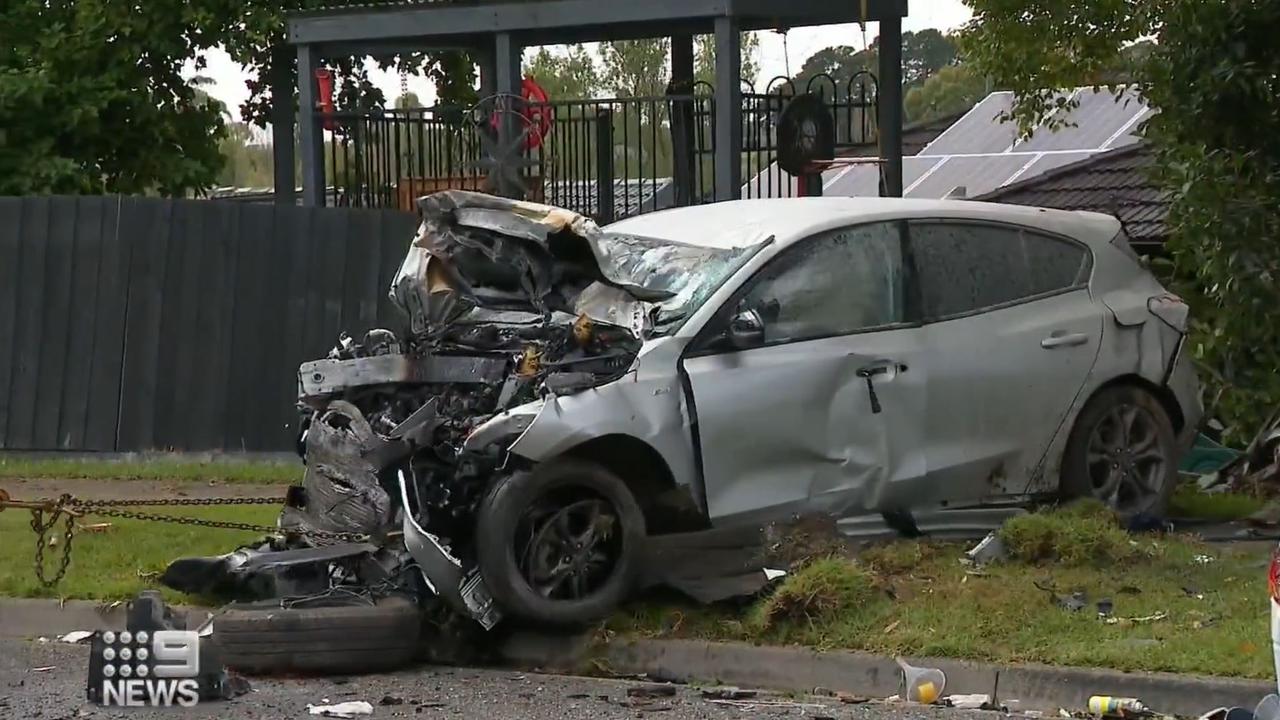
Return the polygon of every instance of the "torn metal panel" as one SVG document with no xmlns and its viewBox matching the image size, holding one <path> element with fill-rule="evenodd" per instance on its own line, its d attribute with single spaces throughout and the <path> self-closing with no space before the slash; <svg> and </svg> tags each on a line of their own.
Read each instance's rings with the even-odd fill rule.
<svg viewBox="0 0 1280 720">
<path fill-rule="evenodd" d="M 459 356 L 429 355 L 416 357 L 398 354 L 384 355 L 343 360 L 324 359 L 303 363 L 299 368 L 299 397 L 303 400 L 320 398 L 344 391 L 368 386 L 404 383 L 479 383 L 490 384 L 499 382 L 507 375 L 508 359 L 476 356 Z"/>
</svg>

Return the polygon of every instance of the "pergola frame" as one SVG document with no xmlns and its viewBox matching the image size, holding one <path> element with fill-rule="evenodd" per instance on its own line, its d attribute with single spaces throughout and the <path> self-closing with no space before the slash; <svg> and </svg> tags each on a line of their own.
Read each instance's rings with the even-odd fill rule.
<svg viewBox="0 0 1280 720">
<path fill-rule="evenodd" d="M 291 103 L 279 101 L 293 94 L 281 83 L 284 73 L 276 74 L 274 121 L 275 134 L 276 198 L 285 202 L 293 202 L 293 127 L 297 123 L 301 156 L 303 202 L 307 205 L 323 205 L 325 179 L 321 122 L 316 115 L 317 91 L 314 73 L 326 56 L 361 54 L 370 55 L 463 48 L 479 58 L 482 91 L 520 93 L 522 50 L 528 46 L 659 37 L 671 37 L 672 82 L 692 84 L 694 73 L 693 36 L 713 33 L 715 40 L 715 165 L 717 201 L 738 197 L 742 188 L 741 75 L 740 32 L 856 22 L 880 22 L 877 115 L 880 155 L 884 163 L 884 195 L 902 195 L 902 82 L 901 49 L 902 19 L 907 13 L 907 0 L 465 0 L 453 3 L 438 1 L 312 11 L 292 14 L 288 21 L 288 40 L 296 51 L 300 117 L 295 117 Z"/>
</svg>

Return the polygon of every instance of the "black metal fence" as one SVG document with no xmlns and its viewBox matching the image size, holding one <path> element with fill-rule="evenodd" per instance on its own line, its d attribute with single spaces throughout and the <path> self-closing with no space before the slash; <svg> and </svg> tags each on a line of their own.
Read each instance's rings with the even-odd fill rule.
<svg viewBox="0 0 1280 720">
<path fill-rule="evenodd" d="M 525 136 L 538 138 L 523 147 L 520 172 L 530 199 L 566 207 L 605 222 L 646 211 L 710 201 L 718 184 L 714 167 L 714 101 L 709 84 L 698 83 L 691 94 L 528 103 L 520 106 L 518 123 L 531 126 Z M 411 211 L 414 198 L 445 188 L 486 190 L 485 134 L 496 135 L 500 118 L 489 108 L 441 107 L 316 114 L 326 131 L 325 163 L 329 205 L 357 207 L 392 207 Z M 796 178 L 776 168 L 776 119 L 797 89 L 789 79 L 771 80 L 763 93 L 743 92 L 742 109 L 744 197 L 784 197 L 796 195 Z M 818 93 L 829 105 L 836 130 L 837 147 L 846 148 L 875 141 L 876 78 L 862 72 L 842 85 L 827 75 L 816 76 L 800 91 Z"/>
<path fill-rule="evenodd" d="M 296 427 L 296 369 L 300 362 L 325 355 L 340 331 L 358 332 L 399 320 L 385 293 L 413 235 L 415 216 L 400 212 L 117 197 L 0 198 L 0 449 L 129 451 L 158 449 L 275 451 L 291 449 Z"/>
</svg>

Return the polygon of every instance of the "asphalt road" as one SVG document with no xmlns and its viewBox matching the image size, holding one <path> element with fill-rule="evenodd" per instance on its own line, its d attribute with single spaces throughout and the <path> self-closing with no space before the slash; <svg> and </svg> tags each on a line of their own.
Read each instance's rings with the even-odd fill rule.
<svg viewBox="0 0 1280 720">
<path fill-rule="evenodd" d="M 499 670 L 481 670 L 427 666 L 390 674 L 324 679 L 250 679 L 253 691 L 232 701 L 203 703 L 193 708 L 102 708 L 84 700 L 88 647 L 65 644 L 2 640 L 0 644 L 0 717 L 16 719 L 67 720 L 83 718 L 221 718 L 273 720 L 308 717 L 307 704 L 364 700 L 375 706 L 371 719 L 388 718 L 515 720 L 595 720 L 651 717 L 655 720 L 790 718 L 856 720 L 992 720 L 993 714 L 871 703 L 847 706 L 832 698 L 800 698 L 763 694 L 737 705 L 719 704 L 702 698 L 699 690 L 679 686 L 671 697 L 632 698 L 627 691 L 652 687 L 646 683 L 542 675 Z"/>
</svg>

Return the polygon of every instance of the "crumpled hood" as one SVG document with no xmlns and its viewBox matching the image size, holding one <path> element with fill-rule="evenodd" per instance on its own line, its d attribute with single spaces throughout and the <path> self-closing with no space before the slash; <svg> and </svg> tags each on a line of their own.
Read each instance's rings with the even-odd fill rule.
<svg viewBox="0 0 1280 720">
<path fill-rule="evenodd" d="M 537 313 L 548 319 L 556 311 L 589 317 L 638 330 L 635 315 L 645 304 L 672 298 L 670 291 L 643 287 L 630 282 L 619 272 L 617 258 L 610 257 L 610 244 L 593 220 L 562 208 L 463 191 L 443 191 L 418 200 L 423 222 L 393 283 L 389 298 L 409 317 L 412 336 L 428 336 L 473 314 L 491 319 L 493 311 L 520 311 Z"/>
</svg>

